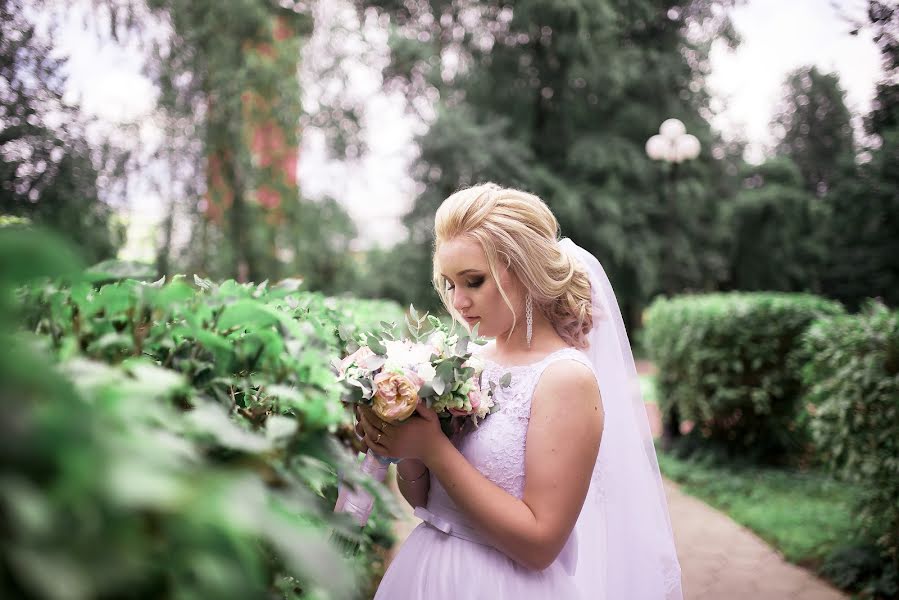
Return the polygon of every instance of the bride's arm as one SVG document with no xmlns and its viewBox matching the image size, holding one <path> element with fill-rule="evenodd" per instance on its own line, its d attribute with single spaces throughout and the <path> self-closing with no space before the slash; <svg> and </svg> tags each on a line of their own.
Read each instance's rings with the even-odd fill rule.
<svg viewBox="0 0 899 600">
<path fill-rule="evenodd" d="M 430 487 L 430 479 L 428 469 L 423 462 L 413 459 L 404 459 L 397 464 L 397 483 L 400 491 L 409 504 L 413 507 L 426 506 Z"/>
<path fill-rule="evenodd" d="M 525 462 L 525 486 L 523 498 L 519 500 L 486 478 L 446 439 L 438 443 L 424 460 L 432 474 L 436 476 L 454 502 L 495 547 L 517 562 L 532 569 L 543 569 L 550 565 L 560 553 L 576 522 L 588 490 L 602 434 L 603 414 L 599 390 L 594 374 L 585 366 L 575 361 L 559 361 L 546 368 L 534 393 L 527 436 Z"/>
</svg>

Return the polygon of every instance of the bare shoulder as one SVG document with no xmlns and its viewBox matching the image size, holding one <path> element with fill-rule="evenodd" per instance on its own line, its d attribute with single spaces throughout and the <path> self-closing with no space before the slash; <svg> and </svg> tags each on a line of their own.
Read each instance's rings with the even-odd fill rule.
<svg viewBox="0 0 899 600">
<path fill-rule="evenodd" d="M 596 377 L 593 371 L 583 363 L 573 359 L 563 359 L 554 361 L 544 369 L 534 393 L 534 401 L 535 407 L 542 404 L 560 405 L 554 400 L 565 399 L 566 410 L 570 410 L 576 406 L 594 410 L 601 407 L 600 391 Z"/>
</svg>

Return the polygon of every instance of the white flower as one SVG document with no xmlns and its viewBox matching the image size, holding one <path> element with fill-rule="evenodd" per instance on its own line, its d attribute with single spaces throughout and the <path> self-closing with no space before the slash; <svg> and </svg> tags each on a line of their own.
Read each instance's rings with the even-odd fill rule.
<svg viewBox="0 0 899 600">
<path fill-rule="evenodd" d="M 444 351 L 447 337 L 445 333 L 441 330 L 437 330 L 430 334 L 428 338 L 427 343 L 432 345 L 440 351 Z"/>
<path fill-rule="evenodd" d="M 436 375 L 436 371 L 430 362 L 422 362 L 416 366 L 414 370 L 418 373 L 419 376 L 427 382 L 433 380 Z"/>
<path fill-rule="evenodd" d="M 475 414 L 478 419 L 484 419 L 490 413 L 490 409 L 492 405 L 492 402 L 483 402 L 478 408 Z"/>
<path fill-rule="evenodd" d="M 406 368 L 411 368 L 424 362 L 428 362 L 432 353 L 432 349 L 430 345 L 424 344 L 413 344 L 407 341 L 399 340 L 385 340 L 384 345 L 387 351 L 387 360 L 385 364 L 385 370 L 392 370 Z"/>
<path fill-rule="evenodd" d="M 473 368 L 476 374 L 480 373 L 484 370 L 485 366 L 484 360 L 478 355 L 472 354 L 466 361 L 464 366 Z"/>
</svg>

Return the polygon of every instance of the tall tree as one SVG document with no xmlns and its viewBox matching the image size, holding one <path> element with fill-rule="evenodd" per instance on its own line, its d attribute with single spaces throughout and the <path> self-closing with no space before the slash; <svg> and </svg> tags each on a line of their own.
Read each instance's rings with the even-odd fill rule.
<svg viewBox="0 0 899 600">
<path fill-rule="evenodd" d="M 124 157 L 110 146 L 88 143 L 85 131 L 87 121 L 78 108 L 64 101 L 64 60 L 55 58 L 51 43 L 38 34 L 33 23 L 27 18 L 22 0 L 0 0 L 0 214 L 28 217 L 32 222 L 53 228 L 77 244 L 86 259 L 95 262 L 112 257 L 123 240 L 123 230 L 114 224 L 112 208 L 101 196 L 97 178 L 116 178 L 119 171 L 117 166 Z"/>
<path fill-rule="evenodd" d="M 168 203 L 168 215 L 164 222 L 157 262 L 161 266 L 169 266 L 172 260 L 183 265 L 172 245 L 178 217 L 189 216 L 193 244 L 181 244 L 189 256 L 189 265 L 213 277 L 232 276 L 247 281 L 279 276 L 286 268 L 278 258 L 277 241 L 281 229 L 294 227 L 300 213 L 297 179 L 298 127 L 302 111 L 297 71 L 301 45 L 313 27 L 309 2 L 220 2 L 173 0 L 110 0 L 94 3 L 98 23 L 109 23 L 113 39 L 136 37 L 146 50 L 145 71 L 159 89 L 157 121 L 164 124 L 165 138 L 154 168 L 181 182 L 173 187 L 165 180 L 161 186 Z"/>
<path fill-rule="evenodd" d="M 845 103 L 845 93 L 840 84 L 838 75 L 822 73 L 815 67 L 800 67 L 788 75 L 784 87 L 784 97 L 774 121 L 775 132 L 780 138 L 777 147 L 778 153 L 790 157 L 799 168 L 807 189 L 819 197 L 825 195 L 834 184 L 842 165 L 847 159 L 851 161 L 854 151 L 853 134 L 849 111 Z"/>
<path fill-rule="evenodd" d="M 743 187 L 726 210 L 731 235 L 730 272 L 728 287 L 743 290 L 763 290 L 820 292 L 820 278 L 826 251 L 823 231 L 827 223 L 827 206 L 805 189 L 803 178 L 796 164 L 789 157 L 776 157 L 761 165 L 746 167 L 743 179 Z"/>
<path fill-rule="evenodd" d="M 857 24 L 857 29 L 870 30 L 882 54 L 884 75 L 877 87 L 871 113 L 865 119 L 867 133 L 876 141 L 866 151 L 866 160 L 853 168 L 850 174 L 827 198 L 832 219 L 829 229 L 830 263 L 825 272 L 825 292 L 856 308 L 868 297 L 878 297 L 893 307 L 899 306 L 899 170 L 899 44 L 899 10 L 894 3 L 869 0 L 866 23 Z"/>
<path fill-rule="evenodd" d="M 421 151 L 414 173 L 423 191 L 406 219 L 413 241 L 427 254 L 433 218 L 438 203 L 459 187 L 486 180 L 530 190 L 544 198 L 559 218 L 564 232 L 598 255 L 613 278 L 629 322 L 635 322 L 646 299 L 660 290 L 662 255 L 671 255 L 676 290 L 713 288 L 724 274 L 717 206 L 731 186 L 719 160 L 724 149 L 703 117 L 708 98 L 704 85 L 710 39 L 719 35 L 736 42 L 728 20 L 717 9 L 730 2 L 691 0 L 523 0 L 519 2 L 439 0 L 400 2 L 396 0 L 355 0 L 360 9 L 375 8 L 389 16 L 393 29 L 391 65 L 386 71 L 388 83 L 404 91 L 418 107 L 425 98 L 440 98 L 428 132 L 417 140 Z M 693 164 L 683 165 L 675 185 L 673 214 L 666 213 L 664 201 L 665 174 L 645 156 L 644 143 L 667 117 L 679 117 L 701 141 L 705 150 Z M 668 218 L 677 220 L 668 239 L 661 233 Z"/>
</svg>

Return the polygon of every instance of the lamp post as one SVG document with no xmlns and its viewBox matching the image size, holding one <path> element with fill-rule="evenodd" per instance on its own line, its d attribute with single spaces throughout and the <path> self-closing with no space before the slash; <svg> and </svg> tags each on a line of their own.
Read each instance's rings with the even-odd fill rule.
<svg viewBox="0 0 899 600">
<path fill-rule="evenodd" d="M 680 120 L 672 118 L 666 120 L 661 124 L 659 134 L 654 135 L 647 140 L 645 149 L 648 156 L 653 160 L 668 162 L 667 181 L 663 188 L 665 208 L 667 212 L 665 238 L 669 244 L 673 243 L 674 236 L 675 198 L 675 183 L 679 164 L 687 160 L 695 159 L 699 154 L 701 146 L 699 140 L 695 136 L 686 133 L 686 128 Z M 670 296 L 676 291 L 674 286 L 672 256 L 672 247 L 664 253 L 665 261 L 663 265 L 662 281 L 664 293 Z"/>
<path fill-rule="evenodd" d="M 658 133 L 647 140 L 645 150 L 650 159 L 668 162 L 666 183 L 663 187 L 665 210 L 665 239 L 669 245 L 673 245 L 676 210 L 675 203 L 675 185 L 678 167 L 681 162 L 694 159 L 698 156 L 701 148 L 699 140 L 691 134 L 687 134 L 684 124 L 679 119 L 669 118 L 662 123 Z M 674 256 L 673 247 L 669 247 L 663 254 L 662 275 L 662 286 L 666 295 L 670 297 L 675 293 L 674 264 Z M 669 449 L 674 439 L 680 436 L 680 421 L 676 405 L 671 405 L 663 427 L 663 446 Z"/>
</svg>

